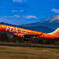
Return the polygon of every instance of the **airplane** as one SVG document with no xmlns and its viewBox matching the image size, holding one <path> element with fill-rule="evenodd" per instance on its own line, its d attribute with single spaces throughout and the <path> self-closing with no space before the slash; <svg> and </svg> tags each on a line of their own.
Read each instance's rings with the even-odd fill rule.
<svg viewBox="0 0 59 59">
<path fill-rule="evenodd" d="M 10 26 L 1 24 L 0 27 L 0 31 L 13 34 L 16 36 L 20 37 L 21 38 L 34 38 L 45 39 L 58 40 L 59 38 L 59 28 L 54 31 L 55 32 L 47 33 L 41 32 L 30 30 L 21 28 Z"/>
</svg>

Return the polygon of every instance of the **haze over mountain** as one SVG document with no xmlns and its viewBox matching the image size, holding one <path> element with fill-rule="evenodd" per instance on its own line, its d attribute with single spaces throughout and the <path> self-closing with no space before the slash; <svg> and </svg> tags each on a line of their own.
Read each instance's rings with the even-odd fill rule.
<svg viewBox="0 0 59 59">
<path fill-rule="evenodd" d="M 3 24 L 13 26 L 23 28 L 33 30 L 43 32 L 48 33 L 53 31 L 59 27 L 59 15 L 54 16 L 50 17 L 44 21 L 42 21 L 34 23 L 27 24 L 19 25 L 14 25 L 6 23 L 1 22 L 0 24 Z"/>
</svg>

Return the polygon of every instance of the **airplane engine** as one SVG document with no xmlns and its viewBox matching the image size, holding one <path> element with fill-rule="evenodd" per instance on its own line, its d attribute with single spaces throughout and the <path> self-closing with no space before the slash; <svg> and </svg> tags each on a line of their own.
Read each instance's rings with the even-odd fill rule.
<svg viewBox="0 0 59 59">
<path fill-rule="evenodd" d="M 18 37 L 23 38 L 23 35 L 19 34 L 18 33 Z"/>
</svg>

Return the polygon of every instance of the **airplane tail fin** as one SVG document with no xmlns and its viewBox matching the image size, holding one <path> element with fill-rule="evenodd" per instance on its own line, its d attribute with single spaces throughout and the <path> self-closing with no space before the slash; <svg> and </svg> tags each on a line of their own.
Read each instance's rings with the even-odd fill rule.
<svg viewBox="0 0 59 59">
<path fill-rule="evenodd" d="M 58 28 L 53 32 L 52 32 L 48 34 L 59 36 L 59 28 Z"/>
</svg>

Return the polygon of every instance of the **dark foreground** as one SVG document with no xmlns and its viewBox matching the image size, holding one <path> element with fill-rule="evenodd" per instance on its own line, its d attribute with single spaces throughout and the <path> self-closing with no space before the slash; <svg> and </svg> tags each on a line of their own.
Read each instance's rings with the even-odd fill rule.
<svg viewBox="0 0 59 59">
<path fill-rule="evenodd" d="M 43 48 L 29 47 L 20 47 L 6 46 L 0 46 L 0 59 L 59 59 L 59 49 L 55 49 L 47 48 Z"/>
</svg>

